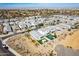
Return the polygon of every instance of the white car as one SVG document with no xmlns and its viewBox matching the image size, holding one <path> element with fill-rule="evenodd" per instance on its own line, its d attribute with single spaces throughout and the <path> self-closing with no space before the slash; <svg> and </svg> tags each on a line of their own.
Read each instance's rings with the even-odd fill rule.
<svg viewBox="0 0 79 59">
<path fill-rule="evenodd" d="M 7 44 L 2 44 L 2 47 L 6 49 L 7 49 L 9 48 L 5 45 Z"/>
</svg>

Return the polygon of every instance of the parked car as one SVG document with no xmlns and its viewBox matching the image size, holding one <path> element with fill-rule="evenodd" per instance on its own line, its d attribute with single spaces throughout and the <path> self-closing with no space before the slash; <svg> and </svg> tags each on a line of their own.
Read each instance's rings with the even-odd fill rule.
<svg viewBox="0 0 79 59">
<path fill-rule="evenodd" d="M 6 44 L 2 44 L 2 47 L 8 50 L 8 46 L 7 48 Z"/>
</svg>

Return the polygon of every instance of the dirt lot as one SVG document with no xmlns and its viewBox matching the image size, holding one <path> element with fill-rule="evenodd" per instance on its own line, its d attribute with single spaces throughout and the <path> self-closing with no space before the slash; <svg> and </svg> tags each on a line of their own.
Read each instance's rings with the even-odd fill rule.
<svg viewBox="0 0 79 59">
<path fill-rule="evenodd" d="M 40 44 L 35 40 L 33 39 L 29 36 L 28 37 L 24 34 L 20 34 L 15 36 L 10 38 L 7 42 L 7 44 L 13 48 L 15 50 L 22 55 L 25 55 L 23 56 L 27 55 L 31 55 L 36 56 L 37 55 L 39 56 L 42 55 L 40 56 L 49 55 L 53 54 L 52 51 L 53 53 L 52 47 L 48 45 L 47 44 L 45 48 L 45 46 Z"/>
<path fill-rule="evenodd" d="M 74 30 L 76 31 L 67 32 L 69 31 L 64 31 L 65 35 L 61 35 L 56 39 L 54 41 L 50 41 L 41 45 L 42 44 L 40 44 L 34 39 L 29 35 L 21 34 L 14 36 L 10 38 L 9 39 L 7 42 L 7 44 L 13 48 L 15 50 L 22 55 L 26 56 L 24 55 L 30 56 L 28 55 L 33 56 L 45 56 L 43 55 L 47 56 L 52 55 L 56 55 L 57 53 L 54 49 L 56 46 L 60 44 L 67 48 L 71 48 L 75 50 L 76 48 L 78 51 L 79 47 L 79 30 Z"/>
<path fill-rule="evenodd" d="M 67 37 L 63 39 L 60 43 L 61 44 L 62 44 L 67 47 L 70 47 L 74 49 L 79 49 L 79 30 L 77 30 L 75 31 L 70 34 L 66 36 Z"/>
</svg>

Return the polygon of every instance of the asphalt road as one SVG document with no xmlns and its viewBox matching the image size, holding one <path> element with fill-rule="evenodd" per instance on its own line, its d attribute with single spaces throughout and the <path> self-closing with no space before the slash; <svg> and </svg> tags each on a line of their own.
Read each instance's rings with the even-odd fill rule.
<svg viewBox="0 0 79 59">
<path fill-rule="evenodd" d="M 27 32 L 28 31 L 25 31 L 16 33 L 3 37 L 2 36 L 2 40 L 6 39 L 7 38 L 15 35 L 20 34 Z"/>
<path fill-rule="evenodd" d="M 79 56 L 79 50 L 75 50 L 71 48 L 67 48 L 62 45 L 57 45 L 55 49 L 57 53 L 58 56 Z"/>
<path fill-rule="evenodd" d="M 2 47 L 2 40 L 4 40 L 9 37 L 19 34 L 26 32 L 28 31 L 22 31 L 24 32 L 15 33 L 4 37 L 0 38 L 0 56 L 16 56 L 8 50 Z"/>
<path fill-rule="evenodd" d="M 2 47 L 2 41 L 0 39 L 0 56 L 16 56 L 9 51 L 9 50 Z"/>
</svg>

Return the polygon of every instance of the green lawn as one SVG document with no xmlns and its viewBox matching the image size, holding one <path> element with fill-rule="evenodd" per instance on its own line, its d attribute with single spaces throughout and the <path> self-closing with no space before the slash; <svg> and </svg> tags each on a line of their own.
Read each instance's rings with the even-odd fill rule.
<svg viewBox="0 0 79 59">
<path fill-rule="evenodd" d="M 41 39 L 37 41 L 41 44 L 43 44 L 42 40 L 45 40 L 45 42 L 49 41 L 47 40 L 43 37 L 41 37 Z"/>
<path fill-rule="evenodd" d="M 56 39 L 56 35 L 47 34 L 47 36 L 46 37 L 51 40 L 53 40 L 55 37 Z"/>
<path fill-rule="evenodd" d="M 42 43 L 43 45 L 42 40 L 39 40 L 38 41 L 41 45 Z"/>
<path fill-rule="evenodd" d="M 55 39 L 56 38 L 58 37 L 56 35 L 52 35 L 49 33 L 44 37 L 46 37 L 51 40 Z M 44 42 L 45 42 L 49 41 L 43 37 L 45 36 L 43 36 L 39 39 L 41 40 L 37 40 L 40 44 L 43 44 L 43 42 L 42 40 L 46 40 Z"/>
</svg>

